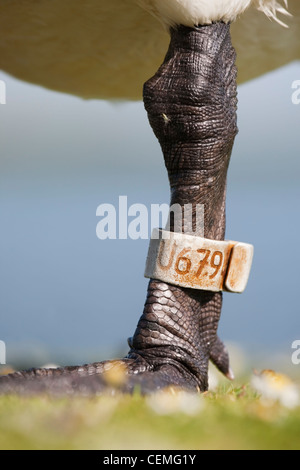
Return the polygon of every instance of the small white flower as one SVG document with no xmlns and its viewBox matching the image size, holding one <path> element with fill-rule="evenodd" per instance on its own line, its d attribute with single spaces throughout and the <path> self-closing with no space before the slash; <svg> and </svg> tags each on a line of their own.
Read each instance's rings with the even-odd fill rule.
<svg viewBox="0 0 300 470">
<path fill-rule="evenodd" d="M 175 413 L 183 413 L 192 416 L 198 413 L 203 407 L 203 398 L 198 394 L 181 390 L 177 390 L 173 388 L 168 388 L 168 389 L 160 391 L 150 395 L 147 399 L 147 403 L 150 408 L 156 413 L 160 415 L 169 415 Z"/>
<path fill-rule="evenodd" d="M 266 370 L 258 374 L 254 374 L 252 378 L 251 383 L 252 387 L 261 395 L 262 399 L 268 401 L 273 402 L 279 402 L 283 406 L 287 408 L 291 409 L 295 408 L 300 405 L 300 400 L 299 391 L 296 385 L 286 375 L 280 374 L 270 370 Z"/>
<path fill-rule="evenodd" d="M 218 387 L 220 383 L 220 382 L 219 378 L 215 369 L 210 366 L 208 376 L 209 376 L 208 380 L 209 384 L 209 390 L 211 391 L 215 391 Z"/>
<path fill-rule="evenodd" d="M 46 364 L 40 367 L 43 369 L 57 369 L 61 366 L 51 363 L 47 364 L 49 363 Z"/>
</svg>

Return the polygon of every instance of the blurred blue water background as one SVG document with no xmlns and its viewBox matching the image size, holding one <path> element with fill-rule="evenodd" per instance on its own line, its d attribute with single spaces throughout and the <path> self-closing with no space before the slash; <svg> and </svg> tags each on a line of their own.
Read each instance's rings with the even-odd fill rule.
<svg viewBox="0 0 300 470">
<path fill-rule="evenodd" d="M 45 362 L 82 363 L 123 354 L 127 349 L 126 338 L 133 333 L 144 304 L 148 282 L 143 276 L 148 240 L 99 240 L 96 236 L 96 208 L 103 203 L 118 204 L 119 195 L 127 195 L 129 205 L 142 202 L 149 208 L 152 203 L 169 203 L 168 184 L 160 149 L 149 127 L 142 103 L 109 103 L 98 101 L 89 102 L 20 82 L 2 74 L 7 86 L 7 104 L 0 106 L 1 129 L 0 218 L 0 339 L 6 341 L 8 362 L 39 366 Z M 279 353 L 290 355 L 292 341 L 300 339 L 299 278 L 300 255 L 299 240 L 300 222 L 299 218 L 300 184 L 299 136 L 300 106 L 291 104 L 292 82 L 300 78 L 300 64 L 296 63 L 239 88 L 239 133 L 233 153 L 229 175 L 227 215 L 227 238 L 255 244 L 255 259 L 247 291 L 242 296 L 225 294 L 220 334 L 225 341 L 239 344 L 250 354 L 267 354 L 268 360 Z"/>
</svg>

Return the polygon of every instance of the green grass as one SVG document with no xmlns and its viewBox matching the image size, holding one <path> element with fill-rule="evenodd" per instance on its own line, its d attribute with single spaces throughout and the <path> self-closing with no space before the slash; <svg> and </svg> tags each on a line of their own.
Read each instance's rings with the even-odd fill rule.
<svg viewBox="0 0 300 470">
<path fill-rule="evenodd" d="M 160 397 L 150 400 L 141 396 L 137 393 L 133 396 L 106 396 L 91 398 L 72 398 L 56 399 L 48 397 L 21 398 L 14 396 L 0 397 L 0 449 L 58 449 L 153 450 L 227 449 L 275 449 L 300 449 L 300 409 L 289 410 L 276 403 L 263 403 L 260 398 L 248 385 L 237 387 L 222 385 L 217 390 L 196 398 L 184 396 L 183 403 L 179 405 L 172 395 L 167 397 L 168 414 Z M 161 414 L 163 409 L 166 414 Z"/>
</svg>

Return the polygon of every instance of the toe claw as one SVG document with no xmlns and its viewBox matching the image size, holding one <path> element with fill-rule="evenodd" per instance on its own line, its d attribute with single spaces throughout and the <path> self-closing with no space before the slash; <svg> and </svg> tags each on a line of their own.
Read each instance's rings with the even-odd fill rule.
<svg viewBox="0 0 300 470">
<path fill-rule="evenodd" d="M 234 381 L 235 380 L 235 376 L 233 371 L 230 367 L 229 370 L 225 375 L 230 381 Z"/>
<path fill-rule="evenodd" d="M 221 340 L 217 337 L 217 338 L 211 350 L 210 357 L 210 359 L 212 362 L 218 369 L 222 374 L 230 380 L 233 381 L 235 378 L 234 374 L 230 366 L 229 359 L 229 355 L 227 349 Z"/>
</svg>

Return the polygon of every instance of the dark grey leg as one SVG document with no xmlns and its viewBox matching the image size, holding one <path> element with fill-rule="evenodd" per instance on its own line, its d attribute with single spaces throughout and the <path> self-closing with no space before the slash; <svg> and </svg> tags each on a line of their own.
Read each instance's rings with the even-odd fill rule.
<svg viewBox="0 0 300 470">
<path fill-rule="evenodd" d="M 205 237 L 223 241 L 225 233 L 225 208 L 226 176 L 234 139 L 237 132 L 236 119 L 236 83 L 235 52 L 231 44 L 229 25 L 219 24 L 191 29 L 183 26 L 171 31 L 171 44 L 164 63 L 155 76 L 146 83 L 144 89 L 144 100 L 150 123 L 162 147 L 171 188 L 171 204 L 193 204 L 194 219 L 196 204 L 204 204 Z M 216 335 L 222 306 L 222 294 L 191 290 L 172 286 L 154 280 L 150 281 L 145 308 L 132 341 L 132 350 L 129 357 L 140 356 L 156 370 L 164 369 L 171 379 L 173 369 L 180 372 L 184 381 L 199 387 L 203 391 L 207 389 L 207 373 L 209 359 L 213 360 L 225 375 L 230 376 L 228 353 Z"/>
<path fill-rule="evenodd" d="M 192 204 L 194 214 L 197 204 L 204 204 L 205 237 L 223 241 L 225 234 L 225 204 L 227 171 L 236 132 L 236 81 L 235 52 L 231 44 L 230 26 L 223 23 L 217 23 L 209 26 L 198 27 L 194 29 L 181 26 L 171 31 L 171 43 L 164 62 L 155 76 L 144 85 L 144 100 L 150 123 L 161 145 L 169 178 L 171 190 L 171 204 Z M 225 375 L 230 376 L 229 361 L 226 349 L 217 336 L 217 331 L 222 305 L 222 294 L 175 287 L 159 281 L 150 280 L 144 311 L 130 344 L 131 350 L 123 362 L 127 370 L 127 381 L 120 387 L 125 391 L 132 391 L 137 384 L 144 393 L 170 385 L 176 385 L 203 391 L 208 389 L 208 364 L 211 359 Z M 107 387 L 103 372 L 108 363 L 99 363 L 86 366 L 49 371 L 35 370 L 0 379 L 0 392 L 15 390 L 23 392 L 47 390 L 59 393 L 93 393 Z"/>
</svg>

